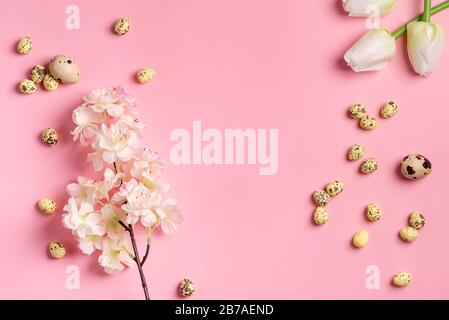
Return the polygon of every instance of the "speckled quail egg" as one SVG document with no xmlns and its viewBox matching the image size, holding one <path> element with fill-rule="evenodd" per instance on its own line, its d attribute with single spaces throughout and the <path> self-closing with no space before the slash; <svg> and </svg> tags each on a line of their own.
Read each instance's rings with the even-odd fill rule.
<svg viewBox="0 0 449 320">
<path fill-rule="evenodd" d="M 46 73 L 45 67 L 41 65 L 35 65 L 31 71 L 31 80 L 35 83 L 37 84 L 43 81 L 44 77 Z"/>
<path fill-rule="evenodd" d="M 64 55 L 57 55 L 51 59 L 49 65 L 49 70 L 52 76 L 56 79 L 60 81 L 64 84 L 72 84 L 78 82 L 80 79 L 80 72 L 78 64 L 74 60 L 74 59 L 68 56 Z"/>
<path fill-rule="evenodd" d="M 357 144 L 355 144 L 351 146 L 348 152 L 348 159 L 352 161 L 355 161 L 360 159 L 364 156 L 365 152 L 365 149 L 363 145 Z"/>
<path fill-rule="evenodd" d="M 137 79 L 140 83 L 146 83 L 154 79 L 155 75 L 155 71 L 153 69 L 149 68 L 143 68 L 139 70 L 138 71 L 136 75 Z"/>
<path fill-rule="evenodd" d="M 38 206 L 41 212 L 46 215 L 50 215 L 54 213 L 56 210 L 56 202 L 53 200 L 48 198 L 44 198 L 38 201 Z"/>
<path fill-rule="evenodd" d="M 382 213 L 380 208 L 378 205 L 371 203 L 366 208 L 365 213 L 368 220 L 374 222 L 380 220 L 382 216 Z"/>
<path fill-rule="evenodd" d="M 313 215 L 313 219 L 315 223 L 319 225 L 326 224 L 328 221 L 328 213 L 326 208 L 320 206 L 316 208 Z"/>
<path fill-rule="evenodd" d="M 369 115 L 365 115 L 360 119 L 359 124 L 362 129 L 368 130 L 372 130 L 376 128 L 377 126 L 377 121 L 375 117 Z"/>
<path fill-rule="evenodd" d="M 425 219 L 423 215 L 419 212 L 415 211 L 410 214 L 409 221 L 410 226 L 418 230 L 423 228 L 425 225 Z"/>
<path fill-rule="evenodd" d="M 408 242 L 412 242 L 416 240 L 418 236 L 418 230 L 412 227 L 405 227 L 400 230 L 400 236 L 404 241 Z"/>
<path fill-rule="evenodd" d="M 127 33 L 128 33 L 129 29 L 131 25 L 129 18 L 125 17 L 124 17 L 117 20 L 114 25 L 114 32 L 119 35 L 123 35 Z"/>
<path fill-rule="evenodd" d="M 56 259 L 60 259 L 64 257 L 66 253 L 66 250 L 63 244 L 59 242 L 55 241 L 52 241 L 48 246 L 49 253 L 51 257 Z"/>
<path fill-rule="evenodd" d="M 58 142 L 58 135 L 55 129 L 51 128 L 48 128 L 44 130 L 41 135 L 42 141 L 46 144 L 50 146 L 56 145 Z"/>
<path fill-rule="evenodd" d="M 378 162 L 377 160 L 373 158 L 369 158 L 362 162 L 361 166 L 360 167 L 360 171 L 365 174 L 369 174 L 377 170 L 378 168 Z"/>
<path fill-rule="evenodd" d="M 182 280 L 179 286 L 179 294 L 183 297 L 187 297 L 193 295 L 193 294 L 195 291 L 195 286 L 192 280 L 186 278 Z"/>
<path fill-rule="evenodd" d="M 402 287 L 406 286 L 412 281 L 412 277 L 410 273 L 408 272 L 403 272 L 405 271 L 395 274 L 392 280 L 393 284 L 398 287 Z"/>
<path fill-rule="evenodd" d="M 45 74 L 45 75 L 42 82 L 45 89 L 49 91 L 53 91 L 57 89 L 59 86 L 59 82 L 50 74 Z"/>
<path fill-rule="evenodd" d="M 331 197 L 333 197 L 339 194 L 343 191 L 344 187 L 344 183 L 342 181 L 338 180 L 335 180 L 330 182 L 326 185 L 325 190 Z"/>
<path fill-rule="evenodd" d="M 352 241 L 353 245 L 357 248 L 361 248 L 365 247 L 368 243 L 369 239 L 369 235 L 367 231 L 365 230 L 361 230 L 354 235 Z"/>
<path fill-rule="evenodd" d="M 313 198 L 315 202 L 318 206 L 325 206 L 329 203 L 330 199 L 330 195 L 326 192 L 322 190 L 315 190 L 313 194 Z"/>
<path fill-rule="evenodd" d="M 37 88 L 36 84 L 31 80 L 27 79 L 23 79 L 25 80 L 21 80 L 18 86 L 18 88 L 19 92 L 27 94 L 30 94 L 36 92 Z"/>
<path fill-rule="evenodd" d="M 391 101 L 384 104 L 380 111 L 380 116 L 383 118 L 388 118 L 393 117 L 397 113 L 399 108 L 397 104 L 395 102 Z"/>
<path fill-rule="evenodd" d="M 432 169 L 432 165 L 430 161 L 425 157 L 419 154 L 412 154 L 403 158 L 401 165 L 401 172 L 405 178 L 412 180 L 420 179 L 430 174 Z"/>
<path fill-rule="evenodd" d="M 363 104 L 353 104 L 348 110 L 348 114 L 351 118 L 356 119 L 360 119 L 367 114 L 367 106 Z"/>
<path fill-rule="evenodd" d="M 32 49 L 32 42 L 31 38 L 27 36 L 28 37 L 24 37 L 19 40 L 16 46 L 17 52 L 21 54 L 28 54 Z"/>
</svg>

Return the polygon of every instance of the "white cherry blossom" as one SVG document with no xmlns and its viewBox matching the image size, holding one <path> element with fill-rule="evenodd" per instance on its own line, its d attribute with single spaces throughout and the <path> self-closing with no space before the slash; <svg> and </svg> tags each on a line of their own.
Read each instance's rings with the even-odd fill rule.
<svg viewBox="0 0 449 320">
<path fill-rule="evenodd" d="M 97 134 L 92 145 L 94 149 L 101 151 L 102 158 L 106 163 L 112 164 L 117 161 L 127 161 L 132 158 L 134 150 L 138 146 L 139 142 L 137 134 L 135 131 L 129 129 L 127 125 L 123 123 L 118 123 L 112 124 L 108 127 L 104 122 L 101 126 L 101 130 Z"/>
<path fill-rule="evenodd" d="M 95 181 L 82 176 L 77 177 L 77 183 L 71 183 L 67 185 L 66 190 L 70 197 L 76 198 L 78 202 L 85 202 L 93 204 L 97 200 L 98 185 Z"/>
<path fill-rule="evenodd" d="M 110 190 L 119 186 L 124 175 L 125 174 L 121 173 L 116 174 L 112 169 L 108 168 L 106 168 L 104 172 L 104 176 L 103 180 L 98 183 L 98 191 L 101 197 L 103 198 L 107 198 L 109 197 L 108 192 L 109 194 Z"/>
<path fill-rule="evenodd" d="M 87 157 L 96 171 L 104 169 L 101 178 L 91 179 L 82 176 L 78 177 L 77 182 L 69 184 L 66 189 L 70 197 L 64 208 L 62 224 L 76 236 L 79 248 L 84 254 L 91 255 L 97 251 L 101 252 L 97 260 L 107 273 L 114 274 L 124 270 L 126 266 L 134 266 L 136 253 L 130 243 L 130 239 L 135 240 L 134 232 L 138 232 L 138 226 L 145 230 L 149 242 L 153 230 L 160 227 L 164 233 L 171 233 L 184 221 L 175 199 L 165 198 L 170 186 L 161 180 L 163 164 L 156 152 L 140 147 L 139 136 L 145 125 L 138 120 L 135 100 L 122 87 L 95 89 L 84 98 L 84 103 L 73 111 L 72 119 L 76 127 L 72 132 L 74 139 L 91 149 Z"/>
<path fill-rule="evenodd" d="M 183 223 L 184 219 L 182 215 L 180 210 L 177 205 L 177 200 L 170 198 L 163 201 L 160 207 L 156 207 L 155 211 L 159 218 L 161 228 L 164 233 L 171 233 L 177 230 L 179 224 Z"/>
<path fill-rule="evenodd" d="M 125 266 L 135 266 L 135 262 L 131 255 L 131 251 L 128 244 L 123 240 L 119 241 L 115 240 L 104 240 L 102 246 L 102 254 L 99 256 L 98 261 L 101 266 L 104 267 L 105 272 L 111 274 L 115 274 L 123 270 L 124 270 Z"/>
<path fill-rule="evenodd" d="M 124 104 L 119 101 L 119 97 L 116 93 L 114 89 L 110 88 L 94 89 L 90 94 L 85 97 L 84 98 L 85 103 L 82 105 L 90 108 L 97 113 L 101 113 L 105 112 L 109 115 L 113 117 L 118 117 L 123 114 L 124 110 Z"/>
<path fill-rule="evenodd" d="M 78 138 L 81 144 L 85 146 L 89 140 L 91 140 L 95 135 L 98 129 L 98 125 L 104 118 L 99 114 L 89 108 L 84 106 L 80 106 L 73 111 L 72 116 L 73 121 L 77 126 L 72 132 L 75 142 Z"/>
<path fill-rule="evenodd" d="M 64 211 L 68 213 L 63 216 L 63 223 L 65 227 L 72 230 L 78 237 L 83 238 L 89 235 L 94 235 L 101 236 L 105 234 L 105 227 L 102 218 L 101 214 L 94 212 L 94 208 L 91 203 L 83 202 L 78 205 L 77 201 L 74 198 L 70 198 L 68 202 L 64 207 Z"/>
<path fill-rule="evenodd" d="M 103 238 L 102 236 L 94 235 L 89 235 L 84 238 L 78 238 L 78 246 L 81 251 L 85 254 L 87 255 L 91 255 L 95 250 L 101 250 L 102 248 Z"/>
</svg>

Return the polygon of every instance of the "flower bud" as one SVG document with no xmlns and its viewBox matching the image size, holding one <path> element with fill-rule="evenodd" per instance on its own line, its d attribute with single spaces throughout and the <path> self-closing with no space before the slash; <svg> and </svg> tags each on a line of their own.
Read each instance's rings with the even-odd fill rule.
<svg viewBox="0 0 449 320">
<path fill-rule="evenodd" d="M 435 22 L 424 22 L 421 21 L 417 22 L 412 22 L 407 25 L 407 48 L 410 61 L 416 73 L 420 74 L 422 76 L 426 76 L 430 75 L 437 65 L 443 50 L 445 42 L 445 37 L 444 30 L 441 25 Z"/>
<path fill-rule="evenodd" d="M 395 5 L 395 0 L 342 0 L 343 8 L 347 12 L 349 16 L 358 17 L 379 17 L 384 15 L 390 12 L 394 9 Z"/>
<path fill-rule="evenodd" d="M 382 28 L 378 29 L 373 29 L 364 34 L 344 55 L 344 59 L 351 68 L 356 72 L 367 71 L 378 71 L 383 70 L 396 55 L 396 43 L 394 38 L 387 29 Z"/>
</svg>

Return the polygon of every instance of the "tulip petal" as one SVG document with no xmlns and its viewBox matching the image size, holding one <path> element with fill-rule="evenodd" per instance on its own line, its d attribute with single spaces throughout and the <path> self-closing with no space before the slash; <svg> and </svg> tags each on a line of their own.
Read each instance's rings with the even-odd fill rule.
<svg viewBox="0 0 449 320">
<path fill-rule="evenodd" d="M 426 22 L 419 21 L 415 22 L 412 22 L 407 25 L 407 48 L 410 61 L 416 73 L 420 74 L 422 76 L 427 76 L 431 74 L 437 66 L 444 48 L 445 42 L 445 36 L 443 27 L 439 24 L 435 22 Z"/>
<path fill-rule="evenodd" d="M 367 71 L 379 71 L 384 69 L 392 59 L 394 59 L 396 52 L 396 44 L 394 38 L 387 29 L 373 29 L 364 34 L 344 55 L 344 59 L 349 66 L 356 72 Z"/>
<path fill-rule="evenodd" d="M 348 12 L 348 15 L 354 17 L 379 17 L 384 15 L 390 12 L 394 9 L 395 5 L 395 0 L 342 0 L 343 7 L 346 12 Z"/>
</svg>

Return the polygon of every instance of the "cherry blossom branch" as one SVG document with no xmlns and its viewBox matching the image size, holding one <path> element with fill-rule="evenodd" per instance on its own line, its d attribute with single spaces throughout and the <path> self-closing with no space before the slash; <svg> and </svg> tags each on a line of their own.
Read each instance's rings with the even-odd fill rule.
<svg viewBox="0 0 449 320">
<path fill-rule="evenodd" d="M 119 224 L 127 231 L 129 231 L 128 225 L 127 227 L 121 220 L 118 220 Z"/>
<path fill-rule="evenodd" d="M 148 228 L 147 231 L 147 242 L 146 251 L 141 263 L 142 267 L 143 266 L 148 257 L 150 248 L 151 246 L 152 233 L 154 229 L 154 227 L 152 228 Z"/>
<path fill-rule="evenodd" d="M 140 147 L 139 134 L 145 126 L 138 121 L 135 101 L 122 87 L 94 89 L 83 98 L 84 102 L 73 110 L 72 118 L 76 126 L 72 133 L 75 139 L 85 146 L 90 146 L 93 152 L 89 153 L 87 157 L 96 171 L 103 170 L 103 178 L 97 181 L 81 176 L 77 178 L 77 183 L 71 183 L 66 187 L 70 197 L 64 208 L 63 225 L 76 235 L 82 252 L 89 255 L 96 250 L 102 251 L 97 261 L 104 269 L 106 273 L 117 274 L 127 266 L 137 265 L 145 298 L 150 300 L 149 291 L 142 268 L 148 258 L 151 245 L 151 234 L 153 230 L 160 227 L 163 232 L 168 234 L 176 230 L 178 224 L 184 221 L 175 199 L 167 197 L 168 184 L 162 182 L 159 175 L 164 165 L 156 152 Z M 145 253 L 141 261 L 137 248 L 134 228 L 137 224 L 145 227 L 148 233 Z M 124 228 L 116 230 L 117 222 L 120 226 Z M 89 232 L 78 232 L 80 228 Z M 80 215 L 86 219 L 79 219 Z"/>
<path fill-rule="evenodd" d="M 117 162 L 119 161 L 115 161 L 114 163 L 113 161 L 113 166 L 116 174 L 118 174 L 120 171 L 120 163 Z M 120 179 L 120 185 L 121 187 L 123 183 L 123 179 Z"/>
<path fill-rule="evenodd" d="M 118 162 L 113 162 L 114 169 L 117 175 L 120 171 L 117 163 Z"/>
<path fill-rule="evenodd" d="M 148 257 L 151 244 L 148 242 L 146 247 L 146 251 L 143 258 L 141 262 L 141 266 L 143 266 Z"/>
<path fill-rule="evenodd" d="M 148 256 L 150 247 L 150 240 L 148 240 L 147 245 L 146 252 L 141 262 L 140 259 L 137 247 L 133 228 L 131 224 L 127 225 L 123 222 L 120 220 L 118 220 L 119 224 L 127 231 L 128 231 L 130 235 L 134 253 L 134 259 L 138 267 L 140 277 L 146 300 L 150 300 L 148 289 L 142 267 Z"/>
<path fill-rule="evenodd" d="M 129 224 L 128 227 L 128 231 L 130 234 L 131 239 L 134 253 L 135 254 L 135 258 L 134 258 L 138 268 L 141 281 L 142 287 L 144 291 L 145 297 L 146 300 L 150 300 L 150 295 L 149 297 L 148 289 L 141 263 L 137 247 L 133 228 L 131 224 Z"/>
</svg>

